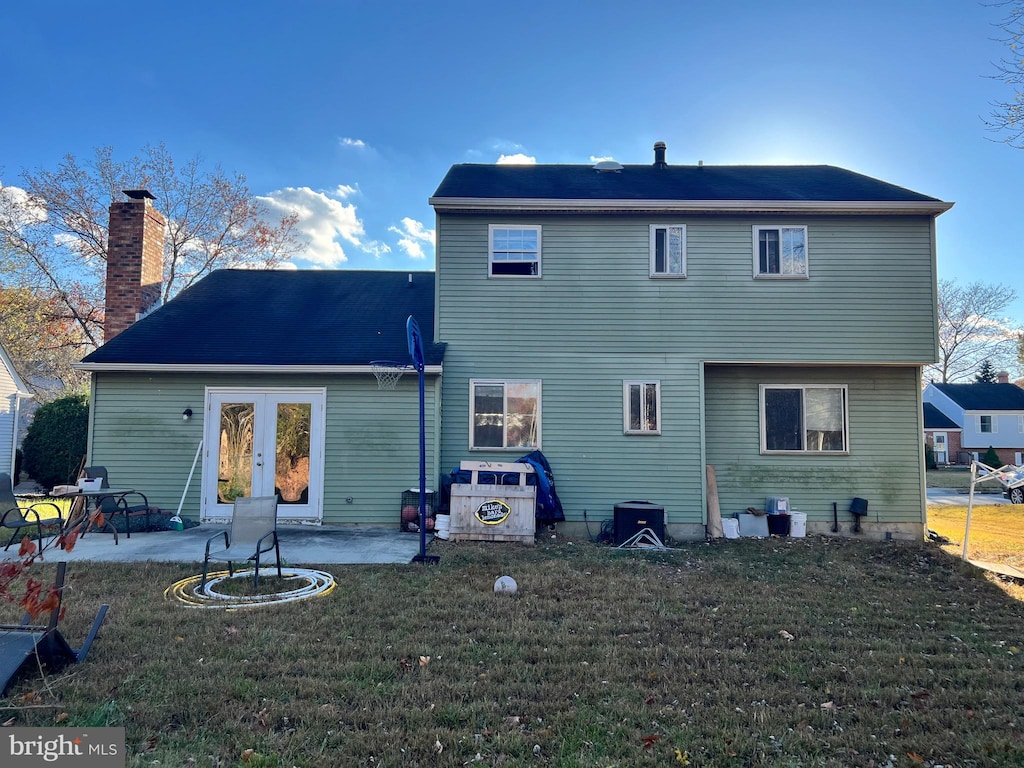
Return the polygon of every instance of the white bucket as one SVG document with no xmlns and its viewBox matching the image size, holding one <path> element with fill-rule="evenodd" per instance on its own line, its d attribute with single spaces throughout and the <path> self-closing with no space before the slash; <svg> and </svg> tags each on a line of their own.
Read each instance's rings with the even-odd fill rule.
<svg viewBox="0 0 1024 768">
<path fill-rule="evenodd" d="M 792 511 L 790 514 L 790 531 L 789 535 L 792 537 L 806 537 L 806 531 L 807 517 L 806 513 Z"/>
<path fill-rule="evenodd" d="M 449 539 L 450 529 L 450 515 L 446 514 L 436 514 L 434 521 L 434 535 L 438 538 L 444 540 Z"/>
<path fill-rule="evenodd" d="M 722 525 L 725 538 L 730 539 L 735 539 L 739 538 L 739 521 L 735 518 L 722 518 Z"/>
</svg>

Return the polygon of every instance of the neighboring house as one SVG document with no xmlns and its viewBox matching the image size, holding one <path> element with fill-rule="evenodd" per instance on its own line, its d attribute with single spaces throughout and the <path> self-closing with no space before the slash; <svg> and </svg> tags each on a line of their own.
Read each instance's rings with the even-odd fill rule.
<svg viewBox="0 0 1024 768">
<path fill-rule="evenodd" d="M 931 446 L 936 464 L 941 465 L 947 465 L 956 463 L 961 449 L 961 427 L 929 402 L 923 402 L 923 417 L 925 444 Z"/>
<path fill-rule="evenodd" d="M 464 459 L 506 460 L 538 447 L 552 466 L 569 531 L 596 531 L 622 501 L 645 500 L 664 507 L 673 536 L 703 536 L 707 517 L 707 465 L 714 465 L 722 516 L 764 506 L 767 495 L 788 496 L 793 509 L 807 513 L 810 531 L 827 532 L 837 503 L 844 532 L 850 529 L 850 499 L 863 496 L 870 504 L 863 528 L 870 534 L 923 535 L 925 505 L 920 374 L 937 352 L 935 219 L 952 204 L 842 169 L 828 166 L 668 166 L 663 144 L 657 144 L 654 165 L 453 165 L 430 201 L 437 214 L 437 338 L 445 343 L 441 467 L 454 468 Z"/>
<path fill-rule="evenodd" d="M 0 472 L 5 472 L 11 476 L 15 485 L 19 482 L 14 472 L 15 456 L 18 445 L 23 400 L 31 398 L 31 394 L 23 380 L 19 375 L 4 347 L 0 343 Z"/>
<path fill-rule="evenodd" d="M 999 383 L 946 384 L 930 383 L 925 389 L 922 396 L 924 404 L 932 406 L 961 429 L 959 444 L 955 450 L 950 439 L 950 463 L 968 464 L 972 458 L 982 460 L 990 447 L 995 449 L 1002 464 L 1024 465 L 1024 389 L 1008 382 L 1008 374 L 999 373 Z"/>
<path fill-rule="evenodd" d="M 430 272 L 218 270 L 137 322 L 132 308 L 146 306 L 142 288 L 161 272 L 149 264 L 140 272 L 137 265 L 162 253 L 155 240 L 163 227 L 142 224 L 157 221 L 148 196 L 112 205 L 108 290 L 135 291 L 136 299 L 118 307 L 108 300 L 108 312 L 119 313 L 108 328 L 122 329 L 78 365 L 92 373 L 88 461 L 108 467 L 112 483 L 145 491 L 151 503 L 174 511 L 182 498 L 194 458 L 200 456 L 184 502 L 184 515 L 212 521 L 230 518 L 230 502 L 236 495 L 282 495 L 281 522 L 399 524 L 402 491 L 419 485 L 419 407 L 417 374 L 408 371 L 394 391 L 380 391 L 368 363 L 382 359 L 409 363 L 405 323 L 414 314 L 426 339 L 434 338 L 434 274 Z M 438 477 L 438 384 L 444 346 L 428 343 L 425 352 L 425 412 L 428 478 Z M 130 236 L 132 226 L 146 231 L 137 239 Z"/>
</svg>

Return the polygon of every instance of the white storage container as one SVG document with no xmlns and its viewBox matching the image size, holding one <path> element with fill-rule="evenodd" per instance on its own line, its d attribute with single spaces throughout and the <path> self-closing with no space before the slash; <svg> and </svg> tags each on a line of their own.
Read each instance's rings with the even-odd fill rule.
<svg viewBox="0 0 1024 768">
<path fill-rule="evenodd" d="M 727 539 L 735 539 L 739 538 L 739 521 L 735 518 L 724 518 L 722 522 L 724 537 Z"/>
<path fill-rule="evenodd" d="M 806 531 L 807 517 L 806 513 L 792 511 L 790 514 L 790 531 L 789 535 L 792 537 L 806 537 Z"/>
</svg>

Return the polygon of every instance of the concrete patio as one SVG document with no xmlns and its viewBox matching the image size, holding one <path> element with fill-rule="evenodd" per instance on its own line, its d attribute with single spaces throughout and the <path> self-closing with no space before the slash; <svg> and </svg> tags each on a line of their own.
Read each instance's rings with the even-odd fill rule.
<svg viewBox="0 0 1024 768">
<path fill-rule="evenodd" d="M 419 553 L 420 541 L 418 534 L 398 532 L 395 528 L 380 526 L 325 526 L 320 527 L 304 526 L 280 526 L 278 530 L 282 561 L 290 565 L 409 563 Z M 171 562 L 202 562 L 207 539 L 220 531 L 226 530 L 226 526 L 202 525 L 181 531 L 133 532 L 131 538 L 118 534 L 116 546 L 111 533 L 91 531 L 79 539 L 71 552 L 48 548 L 43 555 L 46 560 L 120 562 L 158 561 Z M 428 547 L 433 536 L 427 536 Z M 13 546 L 8 553 L 16 552 Z"/>
</svg>

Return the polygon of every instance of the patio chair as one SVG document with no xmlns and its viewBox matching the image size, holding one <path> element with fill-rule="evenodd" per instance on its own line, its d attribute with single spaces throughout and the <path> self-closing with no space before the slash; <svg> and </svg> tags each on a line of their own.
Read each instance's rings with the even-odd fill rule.
<svg viewBox="0 0 1024 768">
<path fill-rule="evenodd" d="M 132 490 L 108 496 L 97 496 L 97 506 L 107 520 L 111 521 L 113 527 L 113 517 L 119 514 L 124 517 L 126 537 L 130 539 L 130 516 L 135 515 L 145 514 L 147 530 L 150 524 L 150 506 L 148 500 L 144 494 L 138 491 Z M 83 472 L 87 479 L 101 479 L 100 490 L 110 488 L 107 469 L 102 466 L 84 467 Z M 137 497 L 142 501 L 129 504 L 128 497 Z"/>
<path fill-rule="evenodd" d="M 276 527 L 277 521 L 277 496 L 262 497 L 239 497 L 234 500 L 230 531 L 223 531 L 209 538 L 207 542 L 203 566 L 203 573 L 200 589 L 205 589 L 210 560 L 227 561 L 230 575 L 234 576 L 234 562 L 254 562 L 254 588 L 257 588 L 262 554 L 274 550 L 276 561 L 278 577 L 282 577 L 279 543 Z M 219 548 L 218 542 L 223 539 L 223 548 Z"/>
<path fill-rule="evenodd" d="M 37 537 L 40 551 L 43 546 L 43 528 L 61 527 L 62 521 L 59 507 L 54 503 L 41 501 L 33 503 L 24 509 L 19 506 L 18 501 L 14 494 L 11 477 L 6 473 L 0 473 L 0 509 L 5 510 L 0 517 L 0 527 L 14 529 L 11 537 L 4 548 L 5 552 L 17 538 L 17 531 L 26 528 L 36 527 L 37 531 Z M 51 517 L 50 508 L 56 513 L 56 518 L 44 520 L 40 514 L 41 509 L 47 518 Z"/>
<path fill-rule="evenodd" d="M 31 615 L 26 614 L 19 625 L 0 625 L 0 696 L 5 695 L 12 681 L 19 672 L 29 667 L 28 661 L 34 655 L 52 670 L 58 670 L 71 663 L 80 663 L 84 661 L 109 608 L 106 604 L 101 605 L 83 644 L 79 649 L 72 648 L 57 626 L 62 610 L 62 595 L 65 584 L 67 562 L 60 561 L 58 565 L 53 588 L 58 596 L 57 604 L 50 613 L 47 625 L 31 625 Z M 30 666 L 38 668 L 38 663 Z"/>
</svg>

